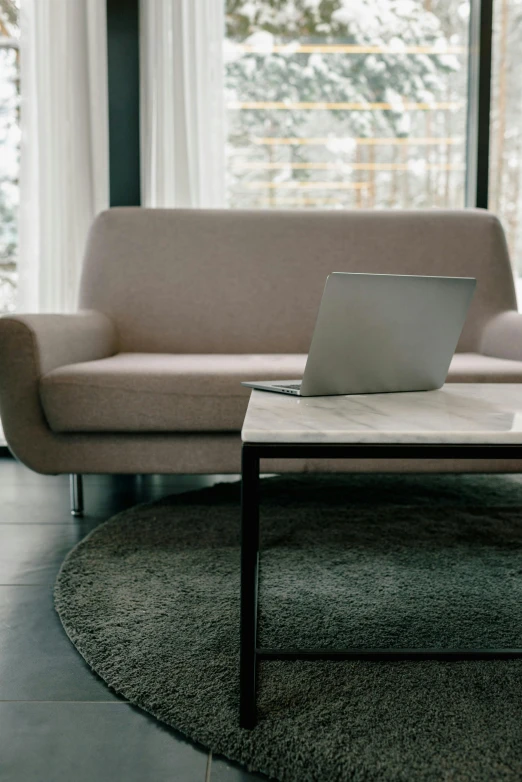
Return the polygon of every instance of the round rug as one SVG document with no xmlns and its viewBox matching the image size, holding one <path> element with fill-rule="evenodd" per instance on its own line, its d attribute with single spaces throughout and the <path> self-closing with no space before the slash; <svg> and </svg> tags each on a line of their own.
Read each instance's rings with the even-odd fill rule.
<svg viewBox="0 0 522 782">
<path fill-rule="evenodd" d="M 522 661 L 438 662 L 265 662 L 259 667 L 258 726 L 251 732 L 238 728 L 239 484 L 225 484 L 130 509 L 97 528 L 66 557 L 55 587 L 55 604 L 68 636 L 91 667 L 119 694 L 208 748 L 284 782 L 417 781 L 487 782 L 522 779 Z M 260 612 L 260 644 L 266 646 L 522 647 L 522 483 L 515 477 L 305 476 L 262 480 Z"/>
</svg>

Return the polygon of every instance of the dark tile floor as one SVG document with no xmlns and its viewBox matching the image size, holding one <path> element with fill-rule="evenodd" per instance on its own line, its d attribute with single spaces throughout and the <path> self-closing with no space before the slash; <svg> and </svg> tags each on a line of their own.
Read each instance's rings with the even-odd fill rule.
<svg viewBox="0 0 522 782">
<path fill-rule="evenodd" d="M 8 457 L 0 457 L 0 782 L 120 782 L 243 782 L 261 779 L 196 746 L 114 695 L 83 661 L 68 640 L 52 607 L 52 585 L 64 555 L 91 529 L 123 508 L 168 494 L 196 489 L 230 477 L 203 476 L 86 476 L 85 483 L 86 512 L 84 519 L 73 519 L 69 512 L 68 477 L 38 476 Z"/>
</svg>

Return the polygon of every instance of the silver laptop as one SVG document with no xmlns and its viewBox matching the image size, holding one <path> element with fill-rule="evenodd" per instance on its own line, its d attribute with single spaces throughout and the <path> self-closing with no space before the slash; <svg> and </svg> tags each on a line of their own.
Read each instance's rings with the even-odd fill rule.
<svg viewBox="0 0 522 782">
<path fill-rule="evenodd" d="M 443 386 L 463 327 L 477 281 L 472 278 L 346 273 L 331 273 L 327 279 L 302 380 L 258 381 L 243 382 L 242 385 L 258 389 L 301 396 L 337 395 L 430 390 Z"/>
</svg>

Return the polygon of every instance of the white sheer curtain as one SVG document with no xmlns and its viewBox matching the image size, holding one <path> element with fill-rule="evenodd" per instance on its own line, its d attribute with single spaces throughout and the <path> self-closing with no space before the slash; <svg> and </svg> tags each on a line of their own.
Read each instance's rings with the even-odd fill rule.
<svg viewBox="0 0 522 782">
<path fill-rule="evenodd" d="M 141 0 L 141 118 L 142 201 L 144 206 L 165 207 L 217 207 L 225 204 L 225 154 L 223 72 L 224 0 Z"/>
<path fill-rule="evenodd" d="M 106 0 L 23 0 L 21 7 L 21 121 L 22 125 L 20 218 L 19 311 L 69 311 L 75 308 L 80 269 L 88 226 L 97 212 L 107 207 L 109 198 L 106 11 Z"/>
</svg>

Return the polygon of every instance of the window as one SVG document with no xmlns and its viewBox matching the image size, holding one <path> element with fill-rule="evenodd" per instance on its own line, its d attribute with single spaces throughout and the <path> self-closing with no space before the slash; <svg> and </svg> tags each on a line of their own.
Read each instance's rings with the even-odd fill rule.
<svg viewBox="0 0 522 782">
<path fill-rule="evenodd" d="M 232 207 L 419 208 L 464 206 L 469 4 L 466 0 L 237 0 L 226 0 L 225 66 L 227 119 L 227 203 Z"/>
<path fill-rule="evenodd" d="M 522 0 L 495 0 L 494 7 L 491 124 L 489 198 L 489 207 L 501 217 L 506 233 L 516 279 L 519 304 L 522 303 L 522 164 L 522 64 L 519 47 L 522 43 Z"/>
<path fill-rule="evenodd" d="M 17 225 L 18 202 L 20 130 L 19 123 L 20 102 L 19 77 L 19 50 L 18 46 L 19 26 L 19 0 L 0 0 L 0 313 L 13 311 L 16 307 L 17 263 L 18 236 Z"/>
</svg>

